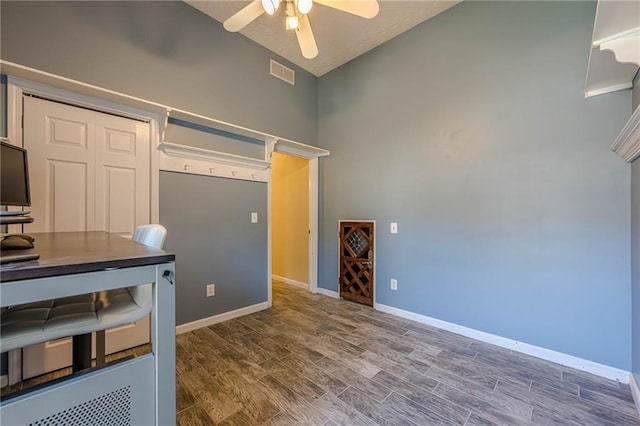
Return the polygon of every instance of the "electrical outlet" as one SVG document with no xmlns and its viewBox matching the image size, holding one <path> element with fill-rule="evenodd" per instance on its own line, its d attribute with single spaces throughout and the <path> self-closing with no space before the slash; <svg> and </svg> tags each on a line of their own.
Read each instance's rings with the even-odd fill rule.
<svg viewBox="0 0 640 426">
<path fill-rule="evenodd" d="M 251 223 L 253 224 L 258 223 L 258 213 L 256 212 L 252 212 L 251 215 Z"/>
<path fill-rule="evenodd" d="M 390 279 L 390 286 L 391 290 L 397 291 L 398 287 L 398 284 L 397 279 Z"/>
<path fill-rule="evenodd" d="M 390 225 L 390 233 L 393 234 L 397 234 L 398 232 L 398 224 L 394 222 L 393 221 Z"/>
<path fill-rule="evenodd" d="M 211 283 L 206 286 L 206 295 L 207 297 L 211 297 L 215 295 L 215 284 Z"/>
</svg>

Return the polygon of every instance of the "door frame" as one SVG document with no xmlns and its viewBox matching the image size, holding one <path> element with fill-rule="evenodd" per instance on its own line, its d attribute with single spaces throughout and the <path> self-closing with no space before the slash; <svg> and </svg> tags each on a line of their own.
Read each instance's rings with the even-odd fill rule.
<svg viewBox="0 0 640 426">
<path fill-rule="evenodd" d="M 318 294 L 318 246 L 319 240 L 318 236 L 319 228 L 319 158 L 329 155 L 329 151 L 311 146 L 280 139 L 274 139 L 267 142 L 267 160 L 271 161 L 273 152 L 284 154 L 308 160 L 308 188 L 309 204 L 308 209 L 309 213 L 308 222 L 309 229 L 308 248 L 308 286 L 310 293 Z M 272 306 L 272 217 L 271 211 L 272 207 L 272 170 L 269 170 L 268 187 L 268 210 L 269 214 L 268 223 L 268 304 Z"/>
<path fill-rule="evenodd" d="M 7 80 L 7 138 L 12 144 L 23 147 L 23 94 L 29 94 L 39 96 L 52 101 L 61 102 L 75 107 L 86 108 L 100 112 L 112 114 L 132 119 L 145 121 L 149 123 L 150 161 L 150 223 L 157 223 L 159 219 L 159 154 L 156 148 L 159 144 L 160 133 L 159 129 L 160 115 L 155 113 L 127 106 L 95 97 L 83 95 L 79 93 L 21 79 L 8 75 Z M 8 385 L 14 384 L 22 380 L 22 349 L 16 349 L 8 353 Z"/>
<path fill-rule="evenodd" d="M 340 296 L 340 259 L 341 255 L 340 248 L 340 234 L 341 224 L 344 222 L 369 222 L 373 223 L 374 240 L 374 250 L 373 273 L 372 287 L 374 292 L 373 299 L 373 305 L 372 307 L 374 310 L 377 303 L 377 294 L 378 292 L 376 288 L 377 272 L 377 258 L 376 254 L 377 246 L 377 227 L 376 220 L 370 219 L 344 219 L 338 220 L 337 235 L 338 235 L 337 242 L 337 263 L 338 267 L 337 269 L 338 273 L 337 280 L 337 298 L 342 299 Z"/>
</svg>

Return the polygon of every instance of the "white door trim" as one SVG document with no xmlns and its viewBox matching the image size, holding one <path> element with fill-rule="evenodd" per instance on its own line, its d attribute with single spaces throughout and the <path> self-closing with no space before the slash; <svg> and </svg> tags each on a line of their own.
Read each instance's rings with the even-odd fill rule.
<svg viewBox="0 0 640 426">
<path fill-rule="evenodd" d="M 309 174 L 309 226 L 310 231 L 308 240 L 309 246 L 309 277 L 308 281 L 309 287 L 309 291 L 315 294 L 318 292 L 318 227 L 319 208 L 318 195 L 318 174 L 319 162 L 317 157 L 309 160 L 308 168 Z"/>
<path fill-rule="evenodd" d="M 308 221 L 309 227 L 308 250 L 308 268 L 309 272 L 308 279 L 309 291 L 314 294 L 318 293 L 318 252 L 319 212 L 319 157 L 329 156 L 329 151 L 316 147 L 299 143 L 294 143 L 290 141 L 276 140 L 275 139 L 273 149 L 267 148 L 267 154 L 270 158 L 273 151 L 300 158 L 308 159 L 308 174 L 309 216 Z M 272 250 L 271 231 L 272 185 L 271 172 L 270 170 L 268 188 L 268 209 L 269 213 L 268 234 L 268 255 L 269 269 L 268 273 L 269 281 L 269 305 L 271 306 L 272 290 L 271 286 L 272 274 Z"/>
</svg>

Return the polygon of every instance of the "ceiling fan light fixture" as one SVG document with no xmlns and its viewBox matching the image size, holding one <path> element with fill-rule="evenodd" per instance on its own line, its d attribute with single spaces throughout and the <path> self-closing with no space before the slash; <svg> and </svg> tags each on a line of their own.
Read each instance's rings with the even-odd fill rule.
<svg viewBox="0 0 640 426">
<path fill-rule="evenodd" d="M 286 29 L 289 30 L 294 30 L 298 29 L 299 25 L 299 21 L 298 16 L 293 15 L 295 16 L 287 16 L 286 19 Z"/>
<path fill-rule="evenodd" d="M 273 15 L 278 8 L 280 1 L 281 0 L 261 0 L 262 6 L 266 13 L 270 15 Z"/>
<path fill-rule="evenodd" d="M 297 0 L 297 7 L 298 11 L 302 14 L 308 14 L 311 9 L 313 4 L 313 0 Z"/>
</svg>

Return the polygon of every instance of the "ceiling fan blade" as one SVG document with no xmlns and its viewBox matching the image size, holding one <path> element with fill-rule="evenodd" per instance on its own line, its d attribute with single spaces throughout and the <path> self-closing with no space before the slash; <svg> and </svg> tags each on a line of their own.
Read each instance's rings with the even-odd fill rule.
<svg viewBox="0 0 640 426">
<path fill-rule="evenodd" d="M 299 28 L 295 31 L 302 54 L 306 59 L 312 59 L 316 57 L 318 53 L 318 49 L 316 43 L 307 15 L 302 15 L 299 19 Z"/>
<path fill-rule="evenodd" d="M 241 10 L 224 21 L 223 25 L 226 30 L 231 32 L 235 32 L 239 31 L 254 20 L 264 13 L 264 9 L 262 6 L 261 0 L 255 0 L 247 6 L 242 9 Z"/>
<path fill-rule="evenodd" d="M 376 16 L 379 11 L 379 5 L 377 0 L 314 0 L 314 2 L 349 13 L 365 18 L 370 19 Z"/>
</svg>

